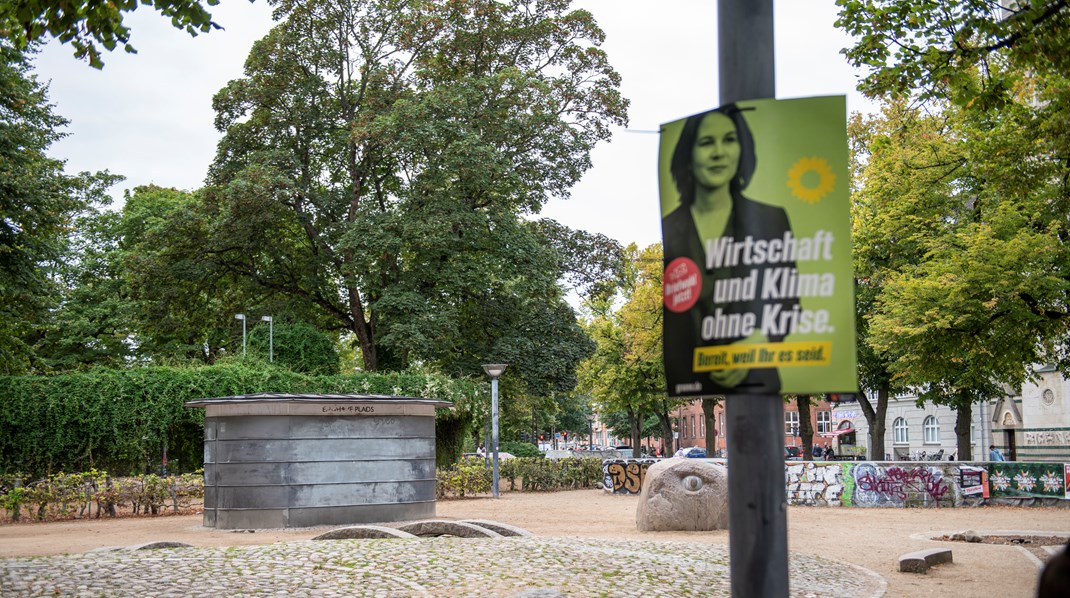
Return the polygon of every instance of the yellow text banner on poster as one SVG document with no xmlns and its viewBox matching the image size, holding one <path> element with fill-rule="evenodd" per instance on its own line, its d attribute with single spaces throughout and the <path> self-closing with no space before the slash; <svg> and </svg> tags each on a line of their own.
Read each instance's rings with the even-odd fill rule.
<svg viewBox="0 0 1070 598">
<path fill-rule="evenodd" d="M 832 342 L 815 342 L 761 343 L 714 347 L 702 347 L 694 349 L 693 372 L 718 371 L 752 367 L 787 367 L 828 366 L 831 362 Z"/>
</svg>

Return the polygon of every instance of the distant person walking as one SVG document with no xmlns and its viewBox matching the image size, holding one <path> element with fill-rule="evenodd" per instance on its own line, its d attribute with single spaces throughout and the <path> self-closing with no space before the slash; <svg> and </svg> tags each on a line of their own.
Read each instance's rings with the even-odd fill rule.
<svg viewBox="0 0 1070 598">
<path fill-rule="evenodd" d="M 992 461 L 1006 461 L 1006 460 L 1002 452 L 994 445 L 990 445 L 989 460 Z"/>
</svg>

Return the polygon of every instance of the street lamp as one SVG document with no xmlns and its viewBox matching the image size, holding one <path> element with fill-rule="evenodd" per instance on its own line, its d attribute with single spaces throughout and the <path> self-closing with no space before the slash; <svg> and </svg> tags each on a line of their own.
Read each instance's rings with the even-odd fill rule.
<svg viewBox="0 0 1070 598">
<path fill-rule="evenodd" d="M 244 357 L 246 353 L 246 318 L 245 314 L 236 314 L 235 319 L 242 321 L 242 345 L 243 349 L 242 354 Z"/>
<path fill-rule="evenodd" d="M 593 452 L 593 422 L 595 418 L 593 414 L 588 414 L 587 419 L 589 426 L 589 445 L 588 450 Z"/>
<path fill-rule="evenodd" d="M 273 362 L 273 316 L 262 316 L 261 320 L 269 323 L 269 362 Z"/>
<path fill-rule="evenodd" d="M 482 367 L 491 378 L 492 382 L 492 400 L 491 404 L 492 418 L 491 444 L 492 456 L 492 495 L 496 500 L 499 496 L 499 465 L 498 442 L 498 378 L 505 370 L 508 364 L 484 364 Z"/>
</svg>

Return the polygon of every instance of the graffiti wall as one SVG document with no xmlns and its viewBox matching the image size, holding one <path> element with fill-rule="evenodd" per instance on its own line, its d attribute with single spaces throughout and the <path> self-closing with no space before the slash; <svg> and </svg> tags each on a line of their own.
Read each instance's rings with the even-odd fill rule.
<svg viewBox="0 0 1070 598">
<path fill-rule="evenodd" d="M 933 462 L 792 462 L 785 463 L 787 502 L 794 505 L 861 507 L 950 507 L 980 504 L 990 498 L 1026 499 L 1031 498 L 1070 499 L 1070 464 L 1023 463 L 1017 462 L 985 463 Z M 658 459 L 615 459 L 603 461 L 604 489 L 615 494 L 639 494 L 646 471 Z"/>
</svg>

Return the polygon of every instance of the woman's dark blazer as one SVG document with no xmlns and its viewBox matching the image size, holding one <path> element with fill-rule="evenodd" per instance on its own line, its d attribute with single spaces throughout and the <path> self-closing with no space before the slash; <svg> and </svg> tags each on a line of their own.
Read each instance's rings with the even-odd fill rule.
<svg viewBox="0 0 1070 598">
<path fill-rule="evenodd" d="M 714 313 L 713 292 L 714 282 L 719 279 L 744 277 L 759 269 L 757 295 L 755 300 L 721 304 L 724 314 L 755 313 L 760 324 L 764 304 L 780 303 L 783 310 L 792 310 L 798 299 L 761 300 L 761 289 L 766 269 L 778 267 L 794 268 L 794 262 L 760 266 L 739 265 L 706 270 L 705 248 L 700 239 L 689 207 L 681 206 L 663 218 L 664 262 L 666 266 L 677 257 L 688 257 L 695 261 L 701 272 L 702 287 L 697 303 L 687 312 L 676 313 L 664 308 L 664 350 L 665 370 L 670 396 L 701 396 L 723 394 L 777 394 L 781 387 L 776 368 L 754 368 L 737 388 L 724 388 L 712 382 L 707 372 L 694 373 L 691 369 L 694 347 L 725 345 L 742 339 L 737 338 L 702 340 L 700 334 L 702 319 Z M 739 242 L 749 234 L 756 240 L 782 238 L 791 228 L 785 211 L 781 208 L 757 202 L 739 195 L 733 198 L 733 209 L 723 235 L 733 237 Z M 678 383 L 698 388 L 682 392 L 672 392 Z M 783 335 L 770 335 L 769 342 L 783 341 Z"/>
</svg>

